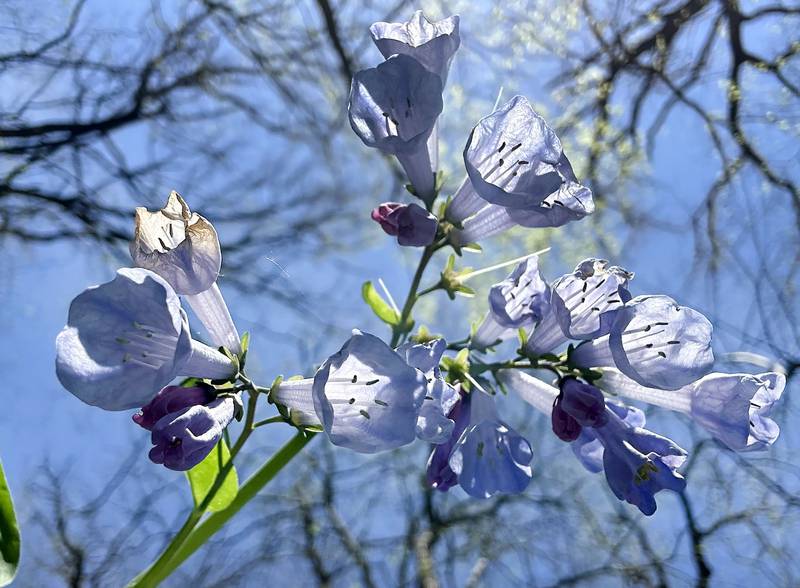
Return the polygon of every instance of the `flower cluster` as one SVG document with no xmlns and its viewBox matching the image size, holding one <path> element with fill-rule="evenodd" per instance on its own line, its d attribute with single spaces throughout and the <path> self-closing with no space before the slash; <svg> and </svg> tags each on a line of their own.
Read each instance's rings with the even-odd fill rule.
<svg viewBox="0 0 800 588">
<path fill-rule="evenodd" d="M 354 76 L 348 107 L 351 126 L 365 144 L 395 156 L 409 178 L 409 190 L 425 204 L 386 202 L 373 209 L 371 217 L 402 246 L 425 247 L 403 310 L 366 287 L 365 301 L 392 330 L 391 343 L 359 329 L 309 377 L 277 378 L 269 388 L 257 386 L 244 373 L 250 337 L 240 338 L 217 283 L 222 261 L 217 233 L 210 221 L 195 213 L 175 191 L 160 212 L 137 209 L 131 252 L 134 267 L 120 269 L 112 281 L 86 290 L 72 301 L 66 326 L 57 338 L 57 374 L 64 387 L 83 401 L 106 410 L 140 409 L 132 420 L 151 434 L 150 460 L 174 470 L 190 470 L 209 455 L 233 420 L 245 418 L 244 429 L 231 452 L 232 457 L 255 428 L 269 422 L 284 422 L 306 433 L 322 431 L 331 443 L 363 454 L 392 450 L 419 439 L 433 446 L 426 467 L 429 486 L 444 492 L 457 485 L 476 499 L 524 491 L 532 477 L 533 446 L 500 416 L 497 391 L 511 390 L 549 418 L 553 434 L 570 445 L 577 459 L 591 472 L 603 472 L 613 494 L 649 515 L 656 511 L 655 495 L 662 489 L 681 491 L 686 482 L 678 470 L 688 455 L 676 443 L 645 428 L 644 412 L 610 398 L 623 397 L 684 413 L 727 448 L 737 451 L 764 450 L 776 441 L 780 429 L 768 416 L 786 384 L 783 374 L 713 374 L 712 325 L 702 314 L 663 295 L 633 296 L 628 288 L 635 274 L 601 259 L 587 258 L 571 272 L 549 282 L 541 273 L 537 255 L 526 256 L 506 278 L 489 289 L 487 315 L 463 342 L 449 345 L 422 328 L 412 337 L 414 305 L 421 296 L 437 291 L 472 293 L 464 283 L 469 276 L 514 264 L 520 259 L 474 272 L 457 272 L 451 255 L 438 283 L 419 291 L 428 262 L 445 246 L 455 251 L 511 227 L 558 227 L 593 212 L 592 191 L 579 183 L 557 135 L 524 97 L 518 95 L 475 124 L 464 149 L 465 178 L 458 189 L 433 212 L 441 187 L 438 165 L 438 118 L 443 108 L 442 92 L 460 39 L 458 16 L 431 23 L 418 11 L 407 23 L 376 23 L 369 30 L 385 61 Z M 181 298 L 189 305 L 205 328 L 210 345 L 192 338 Z M 279 415 L 255 423 L 259 398 L 277 407 Z M 515 356 L 490 359 L 516 337 L 521 341 Z M 543 369 L 554 376 L 552 383 L 537 377 Z"/>
</svg>

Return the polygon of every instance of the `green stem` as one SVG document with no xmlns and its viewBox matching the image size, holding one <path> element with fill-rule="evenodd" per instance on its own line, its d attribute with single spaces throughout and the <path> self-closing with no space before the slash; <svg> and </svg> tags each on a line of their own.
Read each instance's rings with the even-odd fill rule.
<svg viewBox="0 0 800 588">
<path fill-rule="evenodd" d="M 246 504 L 296 456 L 313 437 L 313 433 L 303 433 L 299 432 L 254 473 L 240 488 L 235 499 L 226 509 L 211 514 L 195 527 L 197 521 L 184 533 L 189 521 L 184 526 L 179 533 L 182 537 L 180 543 L 173 542 L 155 564 L 131 581 L 127 588 L 155 587 L 168 576 L 200 547 Z"/>
<path fill-rule="evenodd" d="M 417 291 L 426 268 L 437 248 L 437 244 L 432 244 L 425 248 L 421 257 L 419 263 L 408 292 L 405 303 L 402 309 L 398 324 L 394 327 L 391 342 L 391 347 L 395 347 L 399 344 L 408 320 L 415 304 L 419 297 Z"/>
</svg>

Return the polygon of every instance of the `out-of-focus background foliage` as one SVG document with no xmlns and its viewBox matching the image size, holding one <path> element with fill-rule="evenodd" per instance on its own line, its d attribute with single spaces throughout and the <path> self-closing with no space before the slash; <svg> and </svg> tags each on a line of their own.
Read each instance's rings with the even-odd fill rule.
<svg viewBox="0 0 800 588">
<path fill-rule="evenodd" d="M 3 376 L 0 449 L 24 531 L 19 586 L 119 586 L 154 558 L 191 505 L 184 477 L 147 462 L 147 434 L 130 423 L 130 415 L 108 413 L 83 405 L 59 387 L 53 371 L 53 338 L 64 323 L 69 300 L 87 285 L 106 281 L 127 258 L 133 206 L 159 207 L 173 188 L 216 225 L 224 242 L 223 290 L 241 331 L 252 331 L 251 370 L 266 384 L 276 375 L 308 374 L 357 327 L 386 335 L 359 299 L 361 282 L 381 278 L 400 299 L 413 271 L 414 251 L 401 251 L 369 219 L 369 210 L 383 200 L 409 199 L 394 163 L 363 147 L 347 125 L 346 104 L 351 74 L 381 61 L 366 32 L 374 20 L 404 20 L 420 7 L 431 17 L 461 14 L 463 42 L 450 73 L 441 125 L 443 168 L 451 191 L 464 175 L 461 153 L 471 126 L 490 110 L 499 92 L 525 94 L 557 129 L 581 178 L 595 190 L 596 215 L 557 231 L 520 229 L 485 242 L 482 255 L 470 254 L 460 263 L 479 267 L 552 244 L 542 266 L 553 279 L 587 256 L 603 256 L 636 272 L 635 293 L 666 293 L 712 318 L 720 368 L 765 371 L 737 362 L 743 349 L 766 355 L 790 376 L 777 416 L 783 434 L 769 453 L 740 456 L 722 449 L 677 415 L 650 410 L 650 428 L 672 436 L 691 453 L 686 494 L 660 497 L 657 515 L 649 519 L 615 500 L 601 478 L 584 472 L 567 447 L 549 434 L 546 421 L 512 397 L 502 403 L 503 416 L 532 440 L 535 478 L 524 495 L 474 502 L 457 489 L 444 496 L 422 486 L 427 448 L 420 444 L 369 458 L 338 450 L 320 438 L 222 533 L 175 574 L 169 585 L 472 586 L 795 586 L 800 584 L 800 473 L 796 369 L 800 361 L 798 278 L 800 267 L 800 3 L 775 0 L 400 2 L 338 0 L 208 0 L 136 2 L 5 0 L 0 7 L 0 366 Z M 460 339 L 485 309 L 485 296 L 451 303 L 438 294 L 425 299 L 416 319 L 434 331 Z M 246 453 L 245 475 L 290 434 L 268 426 Z M 485 275 L 479 291 L 504 275 Z"/>
</svg>

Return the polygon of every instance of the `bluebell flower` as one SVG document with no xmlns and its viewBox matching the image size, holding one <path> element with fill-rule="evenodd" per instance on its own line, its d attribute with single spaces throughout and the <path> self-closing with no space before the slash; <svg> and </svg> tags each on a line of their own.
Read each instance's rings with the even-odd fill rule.
<svg viewBox="0 0 800 588">
<path fill-rule="evenodd" d="M 617 370 L 605 368 L 599 384 L 613 393 L 686 414 L 696 423 L 704 428 L 715 438 L 736 452 L 765 450 L 776 441 L 780 431 L 779 425 L 768 417 L 774 404 L 780 397 L 785 386 L 786 379 L 784 375 L 772 372 L 757 375 L 713 373 L 681 388 L 668 391 L 641 386 Z"/>
<path fill-rule="evenodd" d="M 451 436 L 455 422 L 447 416 L 451 411 L 459 398 L 459 394 L 455 387 L 444 381 L 438 364 L 447 346 L 445 339 L 436 339 L 424 344 L 405 343 L 395 350 L 410 366 L 422 371 L 427 381 L 427 391 L 418 415 L 416 427 L 416 434 L 419 439 L 431 443 L 438 444 L 446 442 Z"/>
<path fill-rule="evenodd" d="M 108 410 L 123 410 L 144 406 L 166 385 L 178 375 L 215 379 L 235 376 L 235 367 L 225 355 L 191 338 L 187 317 L 174 290 L 159 275 L 144 269 L 123 267 L 112 281 L 87 289 L 71 302 L 67 324 L 56 338 L 56 370 L 59 380 L 66 389 L 86 403 Z"/>
<path fill-rule="evenodd" d="M 134 237 L 130 244 L 130 252 L 134 265 L 156 272 L 180 295 L 184 296 L 208 332 L 214 345 L 226 347 L 236 354 L 241 352 L 240 338 L 216 281 L 220 272 L 222 257 L 216 230 L 208 220 L 192 211 L 178 192 L 172 191 L 164 208 L 153 213 L 142 207 L 136 209 Z"/>
<path fill-rule="evenodd" d="M 583 427 L 578 437 L 570 445 L 574 454 L 581 464 L 591 473 L 598 473 L 603 471 L 603 462 L 604 446 L 593 429 Z M 643 428 L 646 422 L 645 413 L 638 408 L 606 400 L 606 407 L 615 414 L 630 427 Z"/>
<path fill-rule="evenodd" d="M 371 214 L 371 218 L 378 223 L 387 234 L 397 237 L 398 245 L 405 246 L 423 247 L 432 243 L 436 235 L 438 224 L 437 218 L 425 209 L 413 203 L 409 204 L 404 204 L 393 202 L 386 202 L 375 208 Z"/>
<path fill-rule="evenodd" d="M 465 220 L 461 221 L 462 227 L 451 234 L 451 240 L 454 244 L 462 246 L 471 243 L 476 243 L 517 226 L 532 228 L 560 227 L 570 222 L 579 220 L 594 212 L 594 204 L 591 191 L 575 181 L 568 181 L 555 192 L 544 199 L 541 204 L 531 209 L 518 209 L 492 204 L 480 206 L 483 201 L 476 201 L 475 206 L 478 210 Z"/>
<path fill-rule="evenodd" d="M 603 458 L 603 467 L 608 484 L 616 497 L 638 507 L 643 514 L 652 515 L 656 509 L 655 494 L 664 489 L 680 492 L 684 490 L 686 481 L 676 470 L 684 463 L 687 453 L 672 441 L 645 429 L 632 427 L 618 416 L 614 410 L 608 410 L 608 422 L 604 425 L 593 430 L 604 447 Z"/>
<path fill-rule="evenodd" d="M 413 58 L 430 71 L 439 75 L 445 84 L 451 61 L 460 44 L 459 29 L 459 17 L 455 15 L 439 21 L 431 22 L 426 19 L 424 13 L 420 10 L 415 12 L 409 21 L 402 23 L 377 22 L 370 26 L 371 37 L 385 59 L 397 54 L 406 55 Z"/>
<path fill-rule="evenodd" d="M 525 490 L 532 476 L 532 470 L 529 464 L 532 459 L 532 450 L 528 441 L 499 419 L 496 408 L 494 398 L 478 391 L 471 392 L 469 423 L 453 448 L 449 460 L 449 467 L 458 477 L 458 483 L 468 495 L 477 498 L 488 498 L 498 493 L 509 494 L 519 493 Z"/>
<path fill-rule="evenodd" d="M 609 266 L 606 260 L 589 258 L 579 263 L 573 272 L 560 277 L 552 284 L 549 305 L 544 307 L 543 317 L 529 335 L 527 350 L 536 355 L 549 352 L 570 339 L 591 339 L 605 335 L 609 332 L 618 311 L 631 297 L 627 289 L 629 280 L 633 278 L 633 273 L 617 266 Z"/>
<path fill-rule="evenodd" d="M 175 412 L 169 413 L 156 422 L 152 429 L 151 440 L 154 446 L 149 453 L 149 457 L 154 463 L 162 464 L 170 470 L 186 471 L 200 463 L 211 451 L 219 441 L 224 430 L 234 417 L 234 400 L 229 397 L 217 399 L 206 405 L 192 405 Z"/>
<path fill-rule="evenodd" d="M 470 404 L 471 394 L 461 393 L 459 387 L 456 400 L 447 415 L 454 425 L 449 437 L 445 442 L 434 447 L 427 463 L 426 474 L 427 483 L 435 489 L 445 492 L 458 483 L 458 476 L 450 467 L 450 455 L 470 422 Z"/>
<path fill-rule="evenodd" d="M 468 177 L 455 194 L 447 209 L 447 219 L 464 225 L 462 229 L 453 232 L 452 240 L 461 244 L 474 242 L 505 230 L 518 224 L 529 227 L 560 226 L 572 220 L 576 220 L 592 212 L 594 208 L 590 191 L 578 183 L 570 164 L 555 133 L 522 96 L 517 96 L 477 124 L 471 134 L 464 152 L 464 156 Z"/>
<path fill-rule="evenodd" d="M 571 357 L 573 364 L 584 367 L 615 367 L 627 376 L 643 386 L 671 390 L 675 390 L 694 381 L 708 373 L 713 365 L 714 359 L 711 347 L 712 325 L 702 314 L 690 308 L 680 306 L 668 296 L 637 296 L 618 309 L 609 335 L 581 345 L 575 349 Z"/>
<path fill-rule="evenodd" d="M 428 390 L 426 378 L 421 371 L 409 365 L 403 358 L 377 337 L 354 329 L 351 337 L 340 350 L 325 361 L 312 379 L 283 381 L 271 394 L 272 400 L 291 409 L 296 422 L 300 424 L 320 424 L 332 443 L 363 453 L 372 453 L 393 449 L 412 442 L 415 438 L 418 416 Z"/>
<path fill-rule="evenodd" d="M 352 80 L 348 109 L 351 126 L 365 145 L 395 155 L 405 171 L 417 195 L 429 204 L 435 195 L 435 180 L 430 157 L 426 143 L 442 110 L 442 80 L 440 76 L 427 70 L 416 60 L 405 55 L 395 55 L 376 67 L 358 72 Z"/>
<path fill-rule="evenodd" d="M 471 345 L 479 349 L 488 347 L 514 333 L 520 328 L 529 327 L 540 321 L 547 310 L 550 294 L 548 285 L 539 272 L 537 256 L 531 256 L 520 263 L 506 279 L 492 287 L 489 294 L 489 311 L 471 339 Z"/>
</svg>

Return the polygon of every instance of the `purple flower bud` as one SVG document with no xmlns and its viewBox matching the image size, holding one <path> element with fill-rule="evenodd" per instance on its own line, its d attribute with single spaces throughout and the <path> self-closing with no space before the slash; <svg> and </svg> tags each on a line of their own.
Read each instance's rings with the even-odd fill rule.
<svg viewBox="0 0 800 588">
<path fill-rule="evenodd" d="M 399 223 L 397 214 L 391 214 L 401 209 L 406 205 L 394 202 L 386 202 L 373 209 L 371 213 L 372 220 L 378 222 L 383 230 L 389 235 L 394 236 L 398 236 L 398 225 Z"/>
<path fill-rule="evenodd" d="M 581 434 L 582 428 L 579 422 L 563 409 L 563 403 L 564 397 L 562 392 L 555 400 L 551 414 L 552 429 L 556 436 L 563 441 L 568 442 L 576 440 Z"/>
<path fill-rule="evenodd" d="M 604 396 L 600 390 L 593 386 L 582 382 L 574 378 L 564 378 L 561 382 L 560 387 L 561 391 L 559 408 L 573 418 L 582 426 L 594 428 L 605 425 L 608 419 Z"/>
<path fill-rule="evenodd" d="M 139 412 L 133 415 L 133 421 L 145 429 L 151 431 L 156 423 L 167 414 L 173 413 L 195 405 L 203 405 L 213 400 L 213 394 L 204 386 L 185 387 L 179 386 L 169 386 L 162 389 L 148 404 L 141 408 Z"/>
<path fill-rule="evenodd" d="M 437 231 L 438 222 L 435 216 L 417 204 L 404 204 L 392 202 L 388 202 L 380 205 L 371 212 L 371 218 L 380 224 L 383 229 L 387 234 L 398 237 L 398 243 L 402 246 L 426 246 L 433 242 Z"/>
<path fill-rule="evenodd" d="M 151 439 L 154 446 L 149 453 L 149 457 L 154 463 L 162 464 L 169 469 L 183 471 L 193 468 L 207 456 L 218 442 L 224 430 L 234 417 L 234 400 L 230 397 L 216 399 L 208 405 L 193 405 L 176 412 L 170 413 L 163 417 L 153 426 Z"/>
</svg>

